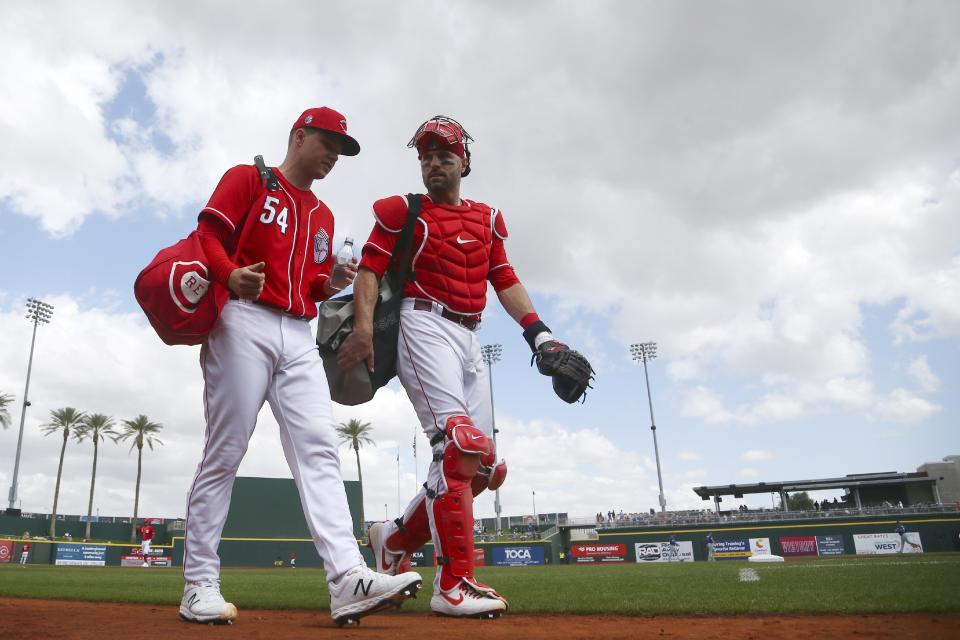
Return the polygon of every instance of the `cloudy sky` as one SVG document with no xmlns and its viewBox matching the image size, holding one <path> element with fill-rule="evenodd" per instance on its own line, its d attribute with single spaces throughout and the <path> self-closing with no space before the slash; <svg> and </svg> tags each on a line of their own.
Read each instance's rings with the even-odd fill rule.
<svg viewBox="0 0 960 640">
<path fill-rule="evenodd" d="M 26 419 L 18 507 L 39 512 L 50 510 L 60 441 L 39 431 L 53 409 L 70 406 L 127 420 L 142 412 L 163 425 L 163 446 L 145 456 L 141 515 L 180 516 L 202 446 L 203 421 L 198 348 L 165 347 L 152 332 L 131 294 L 134 277 L 159 249 L 186 235 L 223 171 L 260 153 L 273 165 L 281 162 L 290 125 L 307 106 L 328 105 L 344 112 L 364 150 L 313 187 L 337 215 L 336 246 L 347 235 L 364 239 L 372 226 L 371 201 L 421 188 L 416 157 L 404 145 L 421 121 L 439 112 L 459 119 L 477 140 L 463 195 L 501 207 L 510 231 L 508 254 L 554 334 L 589 356 L 597 371 L 596 387 L 583 405 L 565 405 L 533 369 L 519 330 L 493 300 L 481 332 L 483 342 L 503 344 L 503 359 L 494 368 L 496 419 L 511 475 L 501 491 L 505 514 L 557 511 L 586 516 L 613 508 L 637 512 L 657 505 L 657 477 L 642 368 L 630 360 L 629 344 L 653 339 L 660 349 L 649 370 L 668 508 L 706 508 L 691 486 L 909 470 L 960 450 L 960 131 L 956 119 L 960 96 L 960 5 L 954 2 L 463 2 L 277 2 L 257 8 L 205 1 L 150 3 L 2 2 L 0 92 L 0 392 L 13 394 L 10 428 L 0 432 L 0 487 L 11 485 L 32 326 L 24 318 L 25 299 L 33 295 L 55 306 L 53 322 L 39 329 Z M 358 418 L 373 424 L 376 446 L 361 451 L 368 517 L 395 513 L 426 475 L 425 442 L 406 396 L 395 383 L 364 407 L 334 407 L 338 421 Z M 95 508 L 105 515 L 131 514 L 137 459 L 126 446 L 107 444 L 100 454 Z M 270 410 L 265 410 L 240 475 L 289 477 Z M 69 443 L 59 512 L 85 513 L 93 447 Z M 357 478 L 352 452 L 343 449 L 343 476 Z M 475 511 L 492 516 L 493 498 L 484 496 Z M 748 503 L 770 506 L 768 495 Z"/>
</svg>

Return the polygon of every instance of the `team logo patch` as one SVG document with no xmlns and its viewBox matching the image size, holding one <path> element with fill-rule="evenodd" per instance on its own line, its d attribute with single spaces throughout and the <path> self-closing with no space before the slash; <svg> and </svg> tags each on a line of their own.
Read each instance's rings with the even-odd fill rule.
<svg viewBox="0 0 960 640">
<path fill-rule="evenodd" d="M 344 133 L 348 132 L 347 131 L 347 125 L 346 120 L 340 120 L 339 123 Z"/>
<path fill-rule="evenodd" d="M 198 305 L 209 290 L 210 286 L 207 269 L 202 263 L 195 261 L 190 262 L 174 262 L 170 272 L 169 287 L 170 294 L 176 306 L 186 313 L 194 313 Z"/>
<path fill-rule="evenodd" d="M 308 115 L 304 120 L 305 124 L 311 124 L 313 120 L 313 116 L 312 115 Z"/>
<path fill-rule="evenodd" d="M 326 261 L 329 255 L 330 244 L 328 236 L 324 229 L 319 229 L 314 238 L 314 259 L 316 264 L 321 264 Z"/>
</svg>

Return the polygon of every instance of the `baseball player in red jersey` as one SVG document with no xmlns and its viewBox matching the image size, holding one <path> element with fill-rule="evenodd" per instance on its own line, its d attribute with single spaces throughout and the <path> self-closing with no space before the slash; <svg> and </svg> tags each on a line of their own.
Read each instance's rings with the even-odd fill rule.
<svg viewBox="0 0 960 640">
<path fill-rule="evenodd" d="M 308 322 L 317 315 L 316 304 L 353 282 L 357 264 L 333 265 L 331 243 L 334 233 L 334 216 L 310 189 L 314 181 L 327 177 L 341 155 L 353 156 L 360 152 L 358 142 L 348 135 L 345 116 L 327 107 L 307 109 L 293 125 L 284 162 L 275 170 L 277 185 L 262 180 L 255 166 L 239 165 L 227 171 L 199 216 L 198 229 L 213 279 L 230 290 L 231 297 L 201 350 L 207 428 L 203 453 L 189 494 L 184 549 L 185 589 L 179 612 L 184 619 L 199 622 L 231 622 L 238 612 L 220 593 L 220 562 L 217 551 L 228 510 L 234 480 L 264 401 L 268 402 L 278 423 L 283 451 L 299 492 L 306 521 L 324 565 L 331 596 L 331 616 L 341 624 L 398 604 L 416 593 L 421 581 L 416 572 L 387 577 L 367 569 L 355 539 L 339 465 L 338 444 L 325 374 Z"/>
<path fill-rule="evenodd" d="M 31 548 L 31 544 L 28 542 L 24 542 L 21 548 L 21 554 L 19 564 L 20 562 L 21 567 L 25 567 L 28 561 Z"/>
<path fill-rule="evenodd" d="M 141 552 L 143 560 L 142 567 L 149 567 L 149 561 L 148 559 L 151 547 L 154 530 L 153 526 L 149 524 L 145 524 L 140 527 L 141 543 Z"/>
<path fill-rule="evenodd" d="M 524 329 L 524 334 L 534 352 L 546 343 L 558 344 L 537 315 L 504 250 L 507 231 L 502 212 L 486 204 L 460 198 L 461 178 L 470 172 L 469 135 L 457 121 L 438 115 L 421 125 L 408 145 L 418 150 L 423 182 L 427 189 L 416 228 L 410 280 L 404 291 L 398 351 L 398 375 L 432 444 L 433 458 L 427 481 L 398 520 L 374 524 L 368 533 L 379 571 L 389 574 L 408 568 L 410 554 L 432 538 L 439 562 L 430 606 L 435 613 L 449 616 L 495 618 L 508 609 L 506 599 L 474 577 L 473 497 L 483 490 L 498 488 L 507 474 L 505 461 L 497 462 L 492 435 L 491 409 L 487 393 L 487 375 L 476 330 L 486 303 L 487 281 L 492 285 L 502 306 Z M 375 225 L 364 248 L 355 284 L 355 330 L 338 352 L 339 365 L 347 368 L 362 360 L 373 367 L 372 312 L 378 293 L 378 281 L 385 270 L 406 216 L 407 202 L 399 195 L 374 202 Z"/>
</svg>

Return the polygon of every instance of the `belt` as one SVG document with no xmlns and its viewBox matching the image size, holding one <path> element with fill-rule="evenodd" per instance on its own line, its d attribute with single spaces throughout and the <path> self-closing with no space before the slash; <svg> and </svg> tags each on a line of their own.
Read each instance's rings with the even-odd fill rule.
<svg viewBox="0 0 960 640">
<path fill-rule="evenodd" d="M 294 314 L 273 305 L 257 300 L 251 300 L 242 298 L 231 292 L 228 299 L 247 304 L 252 304 L 260 306 L 290 318 L 307 321 L 311 320 L 308 317 Z"/>
<path fill-rule="evenodd" d="M 465 315 L 456 313 L 451 311 L 439 304 L 429 300 L 417 298 L 413 303 L 413 309 L 433 312 L 471 331 L 475 330 L 478 326 L 480 322 L 480 315 Z"/>
</svg>

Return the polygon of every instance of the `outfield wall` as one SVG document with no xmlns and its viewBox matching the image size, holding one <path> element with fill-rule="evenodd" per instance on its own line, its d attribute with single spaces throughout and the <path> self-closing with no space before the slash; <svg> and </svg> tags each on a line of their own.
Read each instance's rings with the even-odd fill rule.
<svg viewBox="0 0 960 640">
<path fill-rule="evenodd" d="M 832 517 L 827 520 L 804 520 L 765 522 L 736 522 L 640 528 L 599 529 L 599 541 L 593 543 L 569 542 L 569 528 L 562 528 L 566 547 L 577 557 L 578 545 L 622 545 L 610 549 L 600 548 L 593 552 L 600 557 L 616 557 L 622 555 L 622 560 L 607 560 L 630 562 L 644 561 L 643 553 L 649 550 L 655 556 L 655 549 L 648 545 L 666 543 L 672 534 L 679 543 L 690 542 L 694 560 L 706 560 L 706 534 L 712 532 L 716 545 L 714 550 L 725 554 L 727 558 L 746 558 L 752 553 L 770 553 L 787 557 L 809 555 L 847 555 L 868 553 L 873 543 L 873 553 L 895 553 L 899 546 L 899 537 L 895 535 L 896 517 L 864 517 Z M 910 533 L 907 538 L 921 545 L 925 552 L 960 551 L 960 518 L 955 514 L 923 514 L 899 519 Z M 907 552 L 917 552 L 914 548 L 908 546 Z M 889 547 L 895 540 L 897 549 Z M 843 548 L 838 554 L 838 541 Z"/>
</svg>

